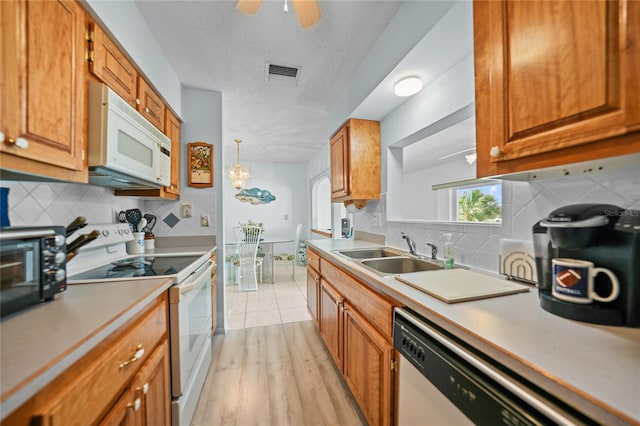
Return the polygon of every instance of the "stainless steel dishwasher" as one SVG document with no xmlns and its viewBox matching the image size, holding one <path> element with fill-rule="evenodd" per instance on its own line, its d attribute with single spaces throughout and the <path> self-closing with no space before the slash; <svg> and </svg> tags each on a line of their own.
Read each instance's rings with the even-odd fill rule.
<svg viewBox="0 0 640 426">
<path fill-rule="evenodd" d="M 408 308 L 396 308 L 394 315 L 394 346 L 399 352 L 397 418 L 398 425 L 492 425 L 582 425 L 594 422 L 516 375 L 469 347 Z"/>
</svg>

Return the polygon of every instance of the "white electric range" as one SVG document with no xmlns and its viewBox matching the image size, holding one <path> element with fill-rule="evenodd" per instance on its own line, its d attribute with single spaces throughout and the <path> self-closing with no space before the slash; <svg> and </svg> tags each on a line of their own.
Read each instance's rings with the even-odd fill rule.
<svg viewBox="0 0 640 426">
<path fill-rule="evenodd" d="M 210 342 L 212 318 L 211 295 L 211 271 L 215 265 L 210 259 L 210 253 L 194 252 L 176 252 L 150 253 L 130 255 L 126 250 L 126 242 L 132 240 L 133 236 L 129 225 L 125 223 L 86 226 L 88 230 L 96 229 L 101 233 L 98 238 L 79 249 L 78 254 L 67 263 L 67 282 L 70 286 L 83 284 L 98 285 L 102 282 L 131 280 L 135 286 L 135 280 L 163 277 L 172 278 L 173 284 L 169 291 L 169 336 L 171 357 L 172 425 L 190 425 L 198 399 L 211 362 L 211 347 Z M 72 287 L 67 291 L 73 291 Z"/>
</svg>

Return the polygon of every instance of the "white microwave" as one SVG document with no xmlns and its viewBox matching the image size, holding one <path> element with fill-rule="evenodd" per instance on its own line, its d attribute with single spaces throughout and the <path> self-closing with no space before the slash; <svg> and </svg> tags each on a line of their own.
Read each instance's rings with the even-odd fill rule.
<svg viewBox="0 0 640 426">
<path fill-rule="evenodd" d="M 89 90 L 89 135 L 88 150 L 89 184 L 121 189 L 141 189 L 158 188 L 170 185 L 171 165 L 171 140 L 105 84 L 90 81 Z"/>
</svg>

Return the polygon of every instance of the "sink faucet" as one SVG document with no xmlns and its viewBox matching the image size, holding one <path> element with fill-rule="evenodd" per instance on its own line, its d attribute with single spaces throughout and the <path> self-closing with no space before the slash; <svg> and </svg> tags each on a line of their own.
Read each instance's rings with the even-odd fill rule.
<svg viewBox="0 0 640 426">
<path fill-rule="evenodd" d="M 433 260 L 437 260 L 437 256 L 438 250 L 437 246 L 434 244 L 426 242 L 427 246 L 431 247 L 431 259 Z"/>
<path fill-rule="evenodd" d="M 416 246 L 415 242 L 406 234 L 407 233 L 401 232 L 402 238 L 406 240 L 407 244 L 408 245 L 410 254 L 415 256 L 416 254 Z"/>
</svg>

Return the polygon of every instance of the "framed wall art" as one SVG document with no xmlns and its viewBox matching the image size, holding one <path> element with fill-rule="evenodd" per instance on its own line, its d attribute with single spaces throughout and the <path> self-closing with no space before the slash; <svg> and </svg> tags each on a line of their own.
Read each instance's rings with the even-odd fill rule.
<svg viewBox="0 0 640 426">
<path fill-rule="evenodd" d="M 202 142 L 194 142 L 192 143 L 188 143 L 188 186 L 195 187 L 213 187 L 213 145 Z"/>
</svg>

